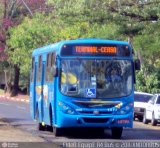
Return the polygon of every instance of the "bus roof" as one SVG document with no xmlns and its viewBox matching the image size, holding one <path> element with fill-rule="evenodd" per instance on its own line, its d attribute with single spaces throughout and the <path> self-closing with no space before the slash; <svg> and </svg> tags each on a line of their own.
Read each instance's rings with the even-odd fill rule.
<svg viewBox="0 0 160 148">
<path fill-rule="evenodd" d="M 92 38 L 79 38 L 81 39 L 70 40 L 66 40 L 62 41 L 52 44 L 48 45 L 38 48 L 33 51 L 32 56 L 38 55 L 44 53 L 52 52 L 53 51 L 57 52 L 58 55 L 60 52 L 59 48 L 60 49 L 64 44 L 77 44 L 86 43 L 90 44 L 92 43 L 97 44 L 101 43 L 99 44 L 118 44 L 125 45 L 129 45 L 129 43 L 125 41 L 111 40 L 100 39 Z"/>
</svg>

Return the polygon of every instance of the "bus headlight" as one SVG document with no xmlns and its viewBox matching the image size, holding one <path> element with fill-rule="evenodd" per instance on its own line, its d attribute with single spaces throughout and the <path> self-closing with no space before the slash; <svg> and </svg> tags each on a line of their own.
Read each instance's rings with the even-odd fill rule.
<svg viewBox="0 0 160 148">
<path fill-rule="evenodd" d="M 69 106 L 64 103 L 60 102 L 58 102 L 58 105 L 63 112 L 69 114 L 75 114 L 75 111 Z"/>
<path fill-rule="evenodd" d="M 126 113 L 123 109 L 122 111 L 121 109 L 120 114 L 125 114 Z"/>
<path fill-rule="evenodd" d="M 131 107 L 127 106 L 125 107 L 126 111 L 129 110 L 131 109 L 129 108 Z"/>
<path fill-rule="evenodd" d="M 129 112 L 131 112 L 129 111 L 133 108 L 132 107 L 128 105 L 124 107 L 118 112 L 121 114 L 127 114 Z"/>
</svg>

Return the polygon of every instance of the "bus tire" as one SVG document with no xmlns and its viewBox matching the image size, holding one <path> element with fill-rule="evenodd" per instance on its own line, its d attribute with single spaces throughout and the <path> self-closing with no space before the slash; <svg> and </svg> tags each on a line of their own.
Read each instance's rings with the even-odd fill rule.
<svg viewBox="0 0 160 148">
<path fill-rule="evenodd" d="M 38 123 L 38 130 L 41 131 L 45 131 L 45 126 L 42 125 L 42 123 Z"/>
<path fill-rule="evenodd" d="M 114 127 L 110 130 L 112 130 L 112 138 L 116 139 L 120 139 L 122 135 L 123 127 Z"/>
<path fill-rule="evenodd" d="M 42 123 L 38 123 L 38 130 L 40 131 L 44 131 L 45 130 L 45 126 L 42 125 Z M 36 112 L 36 116 L 35 117 L 38 122 L 39 122 L 39 111 L 37 106 Z"/>
<path fill-rule="evenodd" d="M 53 126 L 53 132 L 56 137 L 58 136 L 62 136 L 62 129 L 57 127 Z"/>
</svg>

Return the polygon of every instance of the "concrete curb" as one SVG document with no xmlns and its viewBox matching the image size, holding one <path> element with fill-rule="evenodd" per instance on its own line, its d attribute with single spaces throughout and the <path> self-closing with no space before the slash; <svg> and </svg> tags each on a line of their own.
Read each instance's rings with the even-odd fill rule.
<svg viewBox="0 0 160 148">
<path fill-rule="evenodd" d="M 29 103 L 29 99 L 28 98 L 22 99 L 21 99 L 14 97 L 9 97 L 4 95 L 0 95 L 1 98 L 14 101 L 23 102 Z"/>
</svg>

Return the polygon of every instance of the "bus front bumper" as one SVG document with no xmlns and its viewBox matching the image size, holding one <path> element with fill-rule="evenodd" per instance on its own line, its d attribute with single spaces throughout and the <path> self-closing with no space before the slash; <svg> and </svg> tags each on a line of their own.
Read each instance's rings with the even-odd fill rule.
<svg viewBox="0 0 160 148">
<path fill-rule="evenodd" d="M 133 113 L 131 113 L 123 115 L 105 115 L 107 116 L 95 115 L 90 116 L 84 115 L 76 115 L 66 114 L 61 111 L 58 111 L 57 114 L 57 121 L 56 126 L 61 128 L 78 127 L 104 127 L 108 128 L 113 127 L 128 127 L 132 128 L 133 126 Z"/>
</svg>

